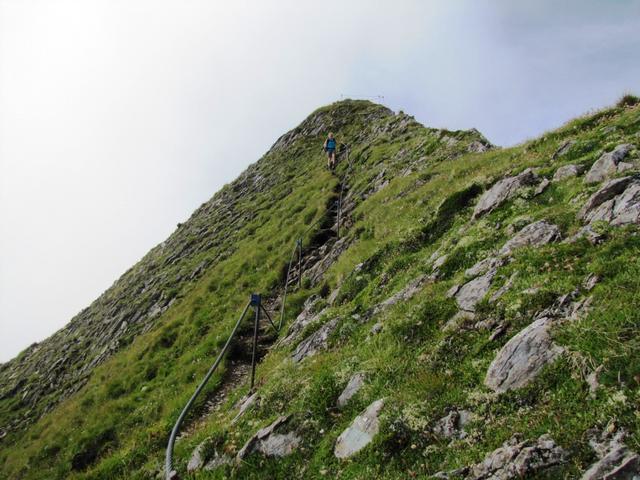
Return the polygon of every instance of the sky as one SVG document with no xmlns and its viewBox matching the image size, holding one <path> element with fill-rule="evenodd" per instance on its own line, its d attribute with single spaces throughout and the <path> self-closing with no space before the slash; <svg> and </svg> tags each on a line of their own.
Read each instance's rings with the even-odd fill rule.
<svg viewBox="0 0 640 480">
<path fill-rule="evenodd" d="M 508 147 L 559 126 L 572 117 L 611 104 L 624 93 L 640 93 L 640 0 L 513 0 L 362 0 L 313 2 L 297 0 L 214 1 L 207 0 L 0 0 L 0 363 L 55 332 L 106 289 L 151 248 L 163 240 L 200 205 L 262 155 L 281 134 L 294 127 L 317 107 L 347 97 L 383 96 L 385 106 L 410 113 L 427 126 L 454 129 L 478 128 L 491 142 Z"/>
</svg>

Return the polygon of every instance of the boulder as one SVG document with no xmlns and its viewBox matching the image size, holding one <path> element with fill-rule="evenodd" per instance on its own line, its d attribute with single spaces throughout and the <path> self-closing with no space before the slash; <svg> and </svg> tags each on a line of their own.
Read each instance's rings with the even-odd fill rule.
<svg viewBox="0 0 640 480">
<path fill-rule="evenodd" d="M 553 177 L 553 181 L 555 182 L 578 176 L 582 173 L 584 167 L 572 164 L 568 164 L 570 165 L 565 165 L 557 169 Z"/>
<path fill-rule="evenodd" d="M 538 472 L 565 463 L 569 453 L 560 447 L 547 435 L 543 435 L 534 441 L 525 441 L 519 442 L 515 436 L 500 447 L 487 455 L 483 461 L 470 467 L 464 477 L 468 480 L 503 480 L 527 478 L 534 478 Z"/>
<path fill-rule="evenodd" d="M 289 419 L 285 416 L 281 416 L 268 426 L 260 430 L 249 439 L 237 454 L 236 461 L 239 462 L 254 452 L 259 452 L 266 456 L 275 457 L 283 457 L 292 453 L 301 444 L 301 438 L 293 432 L 284 434 L 276 433 Z"/>
<path fill-rule="evenodd" d="M 518 232 L 513 238 L 506 242 L 499 252 L 502 256 L 511 254 L 513 250 L 525 246 L 541 246 L 558 240 L 562 237 L 558 227 L 544 220 L 541 220 L 528 225 Z"/>
<path fill-rule="evenodd" d="M 640 456 L 636 453 L 630 450 L 623 442 L 626 432 L 620 431 L 614 435 L 606 433 L 601 434 L 601 439 L 591 438 L 589 443 L 595 451 L 599 459 L 582 475 L 581 480 L 636 480 L 640 478 Z"/>
<path fill-rule="evenodd" d="M 594 163 L 588 173 L 586 174 L 584 182 L 588 184 L 601 182 L 617 172 L 619 164 L 627 155 L 632 148 L 632 145 L 628 144 L 623 144 L 617 146 L 613 151 L 605 153 Z"/>
<path fill-rule="evenodd" d="M 497 269 L 493 268 L 484 274 L 468 282 L 458 289 L 455 294 L 455 298 L 458 305 L 462 310 L 473 312 L 477 303 L 483 298 L 491 287 L 491 283 L 496 274 Z"/>
<path fill-rule="evenodd" d="M 501 393 L 511 389 L 519 388 L 530 382 L 542 369 L 546 365 L 554 360 L 562 353 L 563 349 L 552 342 L 549 332 L 552 320 L 546 316 L 535 321 L 516 335 L 506 343 L 498 353 L 489 368 L 485 378 L 485 385 L 495 391 Z"/>
<path fill-rule="evenodd" d="M 589 198 L 578 214 L 579 218 L 589 224 L 598 221 L 604 221 L 616 226 L 635 223 L 640 225 L 640 179 L 633 177 L 624 177 L 619 179 L 611 180 L 604 185 Z"/>
<path fill-rule="evenodd" d="M 339 319 L 335 318 L 325 323 L 319 330 L 318 330 L 310 335 L 299 344 L 292 355 L 293 362 L 299 362 L 305 358 L 314 355 L 316 352 L 327 348 L 328 339 L 332 332 L 336 329 Z"/>
<path fill-rule="evenodd" d="M 345 406 L 348 402 L 361 388 L 364 385 L 365 377 L 364 373 L 355 373 L 350 379 L 345 388 L 338 398 L 337 401 L 337 406 L 341 408 Z"/>
<path fill-rule="evenodd" d="M 489 213 L 508 200 L 514 197 L 522 187 L 533 185 L 538 183 L 539 179 L 532 169 L 527 169 L 518 175 L 500 180 L 481 196 L 474 209 L 472 218 L 476 219 L 485 214 Z"/>
<path fill-rule="evenodd" d="M 362 449 L 371 442 L 379 430 L 379 420 L 378 416 L 384 405 L 384 399 L 380 399 L 375 401 L 361 414 L 357 416 L 349 427 L 341 433 L 336 442 L 334 449 L 334 455 L 341 460 L 350 457 Z"/>
</svg>

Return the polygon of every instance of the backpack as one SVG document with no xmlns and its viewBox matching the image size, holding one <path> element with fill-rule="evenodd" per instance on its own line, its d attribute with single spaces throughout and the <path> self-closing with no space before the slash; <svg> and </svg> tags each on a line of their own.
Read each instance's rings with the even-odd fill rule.
<svg viewBox="0 0 640 480">
<path fill-rule="evenodd" d="M 335 138 L 331 139 L 327 139 L 326 148 L 329 149 L 335 149 L 336 147 L 336 142 Z"/>
</svg>

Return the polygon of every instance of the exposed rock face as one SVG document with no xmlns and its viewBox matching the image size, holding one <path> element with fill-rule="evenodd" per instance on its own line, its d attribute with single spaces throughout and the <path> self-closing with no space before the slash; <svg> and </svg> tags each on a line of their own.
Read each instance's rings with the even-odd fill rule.
<svg viewBox="0 0 640 480">
<path fill-rule="evenodd" d="M 289 344 L 293 342 L 304 329 L 308 325 L 319 319 L 324 312 L 324 310 L 318 312 L 314 312 L 314 308 L 320 300 L 319 295 L 312 295 L 305 301 L 303 310 L 289 327 L 288 334 L 282 341 L 283 344 Z"/>
<path fill-rule="evenodd" d="M 467 435 L 463 428 L 473 419 L 473 414 L 466 410 L 453 410 L 446 416 L 437 421 L 433 429 L 433 432 L 445 438 L 454 439 L 464 439 Z"/>
<path fill-rule="evenodd" d="M 369 315 L 375 315 L 392 306 L 400 302 L 406 301 L 410 299 L 421 290 L 424 285 L 428 280 L 428 276 L 424 275 L 420 275 L 411 281 L 401 290 L 375 306 L 374 306 Z"/>
<path fill-rule="evenodd" d="M 583 169 L 582 167 L 574 164 L 570 164 L 561 167 L 556 170 L 553 177 L 553 181 L 559 181 L 578 176 L 582 173 Z"/>
<path fill-rule="evenodd" d="M 562 353 L 563 349 L 553 343 L 549 334 L 551 319 L 545 317 L 537 320 L 510 339 L 498 353 L 489 368 L 485 380 L 485 385 L 495 391 L 501 393 L 511 389 L 519 388 L 530 382 L 542 369 L 546 365 L 554 360 Z"/>
<path fill-rule="evenodd" d="M 487 455 L 484 461 L 470 467 L 465 477 L 468 480 L 506 480 L 518 478 L 532 478 L 536 473 L 548 468 L 560 465 L 566 461 L 568 453 L 560 447 L 547 435 L 543 435 L 535 441 L 528 441 L 518 442 L 515 437 L 506 442 L 499 448 Z"/>
<path fill-rule="evenodd" d="M 350 457 L 362 449 L 371 442 L 379 430 L 379 420 L 378 416 L 384 405 L 384 399 L 379 399 L 372 403 L 362 414 L 357 416 L 352 423 L 337 439 L 334 449 L 334 454 L 337 458 L 342 459 Z"/>
<path fill-rule="evenodd" d="M 489 213 L 508 200 L 514 197 L 522 187 L 538 184 L 539 178 L 531 169 L 527 169 L 516 176 L 506 178 L 499 181 L 481 196 L 475 207 L 472 218 L 476 219 L 485 214 Z"/>
<path fill-rule="evenodd" d="M 209 437 L 199 444 L 194 450 L 187 466 L 187 473 L 193 473 L 202 469 L 207 470 L 212 470 L 220 466 L 227 465 L 232 463 L 232 458 L 225 454 L 221 454 L 210 444 L 211 440 Z"/>
<path fill-rule="evenodd" d="M 558 227 L 544 220 L 541 220 L 528 225 L 518 232 L 513 238 L 506 242 L 499 252 L 502 255 L 508 255 L 515 249 L 526 246 L 541 246 L 560 239 L 561 233 Z"/>
<path fill-rule="evenodd" d="M 609 181 L 605 184 L 589 198 L 578 214 L 579 218 L 586 223 L 592 223 L 598 221 L 605 221 L 614 226 L 635 223 L 640 223 L 640 179 L 630 176 Z"/>
<path fill-rule="evenodd" d="M 254 403 L 259 399 L 257 391 L 252 394 L 247 396 L 240 401 L 239 411 L 232 421 L 232 424 L 235 424 Z"/>
<path fill-rule="evenodd" d="M 335 318 L 327 322 L 323 326 L 300 343 L 292 355 L 293 362 L 299 362 L 305 358 L 313 355 L 318 351 L 326 348 L 327 346 L 328 338 L 338 325 L 339 319 Z"/>
<path fill-rule="evenodd" d="M 474 265 L 465 271 L 465 276 L 470 277 L 475 277 L 486 273 L 491 270 L 496 269 L 504 265 L 506 261 L 504 258 L 496 256 L 489 256 L 479 261 Z"/>
<path fill-rule="evenodd" d="M 623 144 L 617 146 L 613 151 L 603 154 L 593 165 L 585 177 L 585 183 L 597 183 L 602 181 L 614 174 L 629 168 L 624 163 L 619 171 L 619 165 L 633 147 L 629 144 Z"/>
<path fill-rule="evenodd" d="M 467 311 L 474 311 L 477 303 L 484 298 L 491 286 L 491 283 L 497 271 L 495 268 L 461 286 L 455 295 L 456 302 L 461 309 Z"/>
<path fill-rule="evenodd" d="M 301 444 L 301 438 L 293 432 L 284 434 L 276 433 L 288 420 L 288 417 L 281 416 L 268 426 L 260 430 L 248 440 L 238 453 L 236 459 L 239 461 L 245 458 L 250 454 L 254 452 L 259 452 L 266 456 L 277 457 L 283 457 L 292 453 Z"/>
<path fill-rule="evenodd" d="M 365 380 L 365 375 L 362 373 L 357 373 L 352 376 L 347 385 L 337 400 L 337 407 L 344 407 L 348 402 L 361 388 L 364 384 Z"/>
<path fill-rule="evenodd" d="M 640 479 L 640 456 L 636 453 L 630 450 L 623 442 L 625 431 L 620 431 L 609 439 L 606 433 L 599 439 L 591 438 L 590 443 L 599 458 L 582 476 L 580 480 L 636 480 Z"/>
</svg>

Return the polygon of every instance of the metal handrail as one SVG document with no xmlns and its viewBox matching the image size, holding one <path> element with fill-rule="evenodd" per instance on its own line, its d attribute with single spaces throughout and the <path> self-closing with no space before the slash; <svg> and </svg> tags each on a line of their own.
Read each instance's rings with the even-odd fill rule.
<svg viewBox="0 0 640 480">
<path fill-rule="evenodd" d="M 175 480 L 178 474 L 173 469 L 172 457 L 175 441 L 180 427 L 183 421 L 195 400 L 201 392 L 219 365 L 237 331 L 249 308 L 252 304 L 252 301 L 249 301 L 241 314 L 225 344 L 215 361 L 181 412 L 171 432 L 166 450 L 165 463 L 165 480 Z"/>
</svg>

